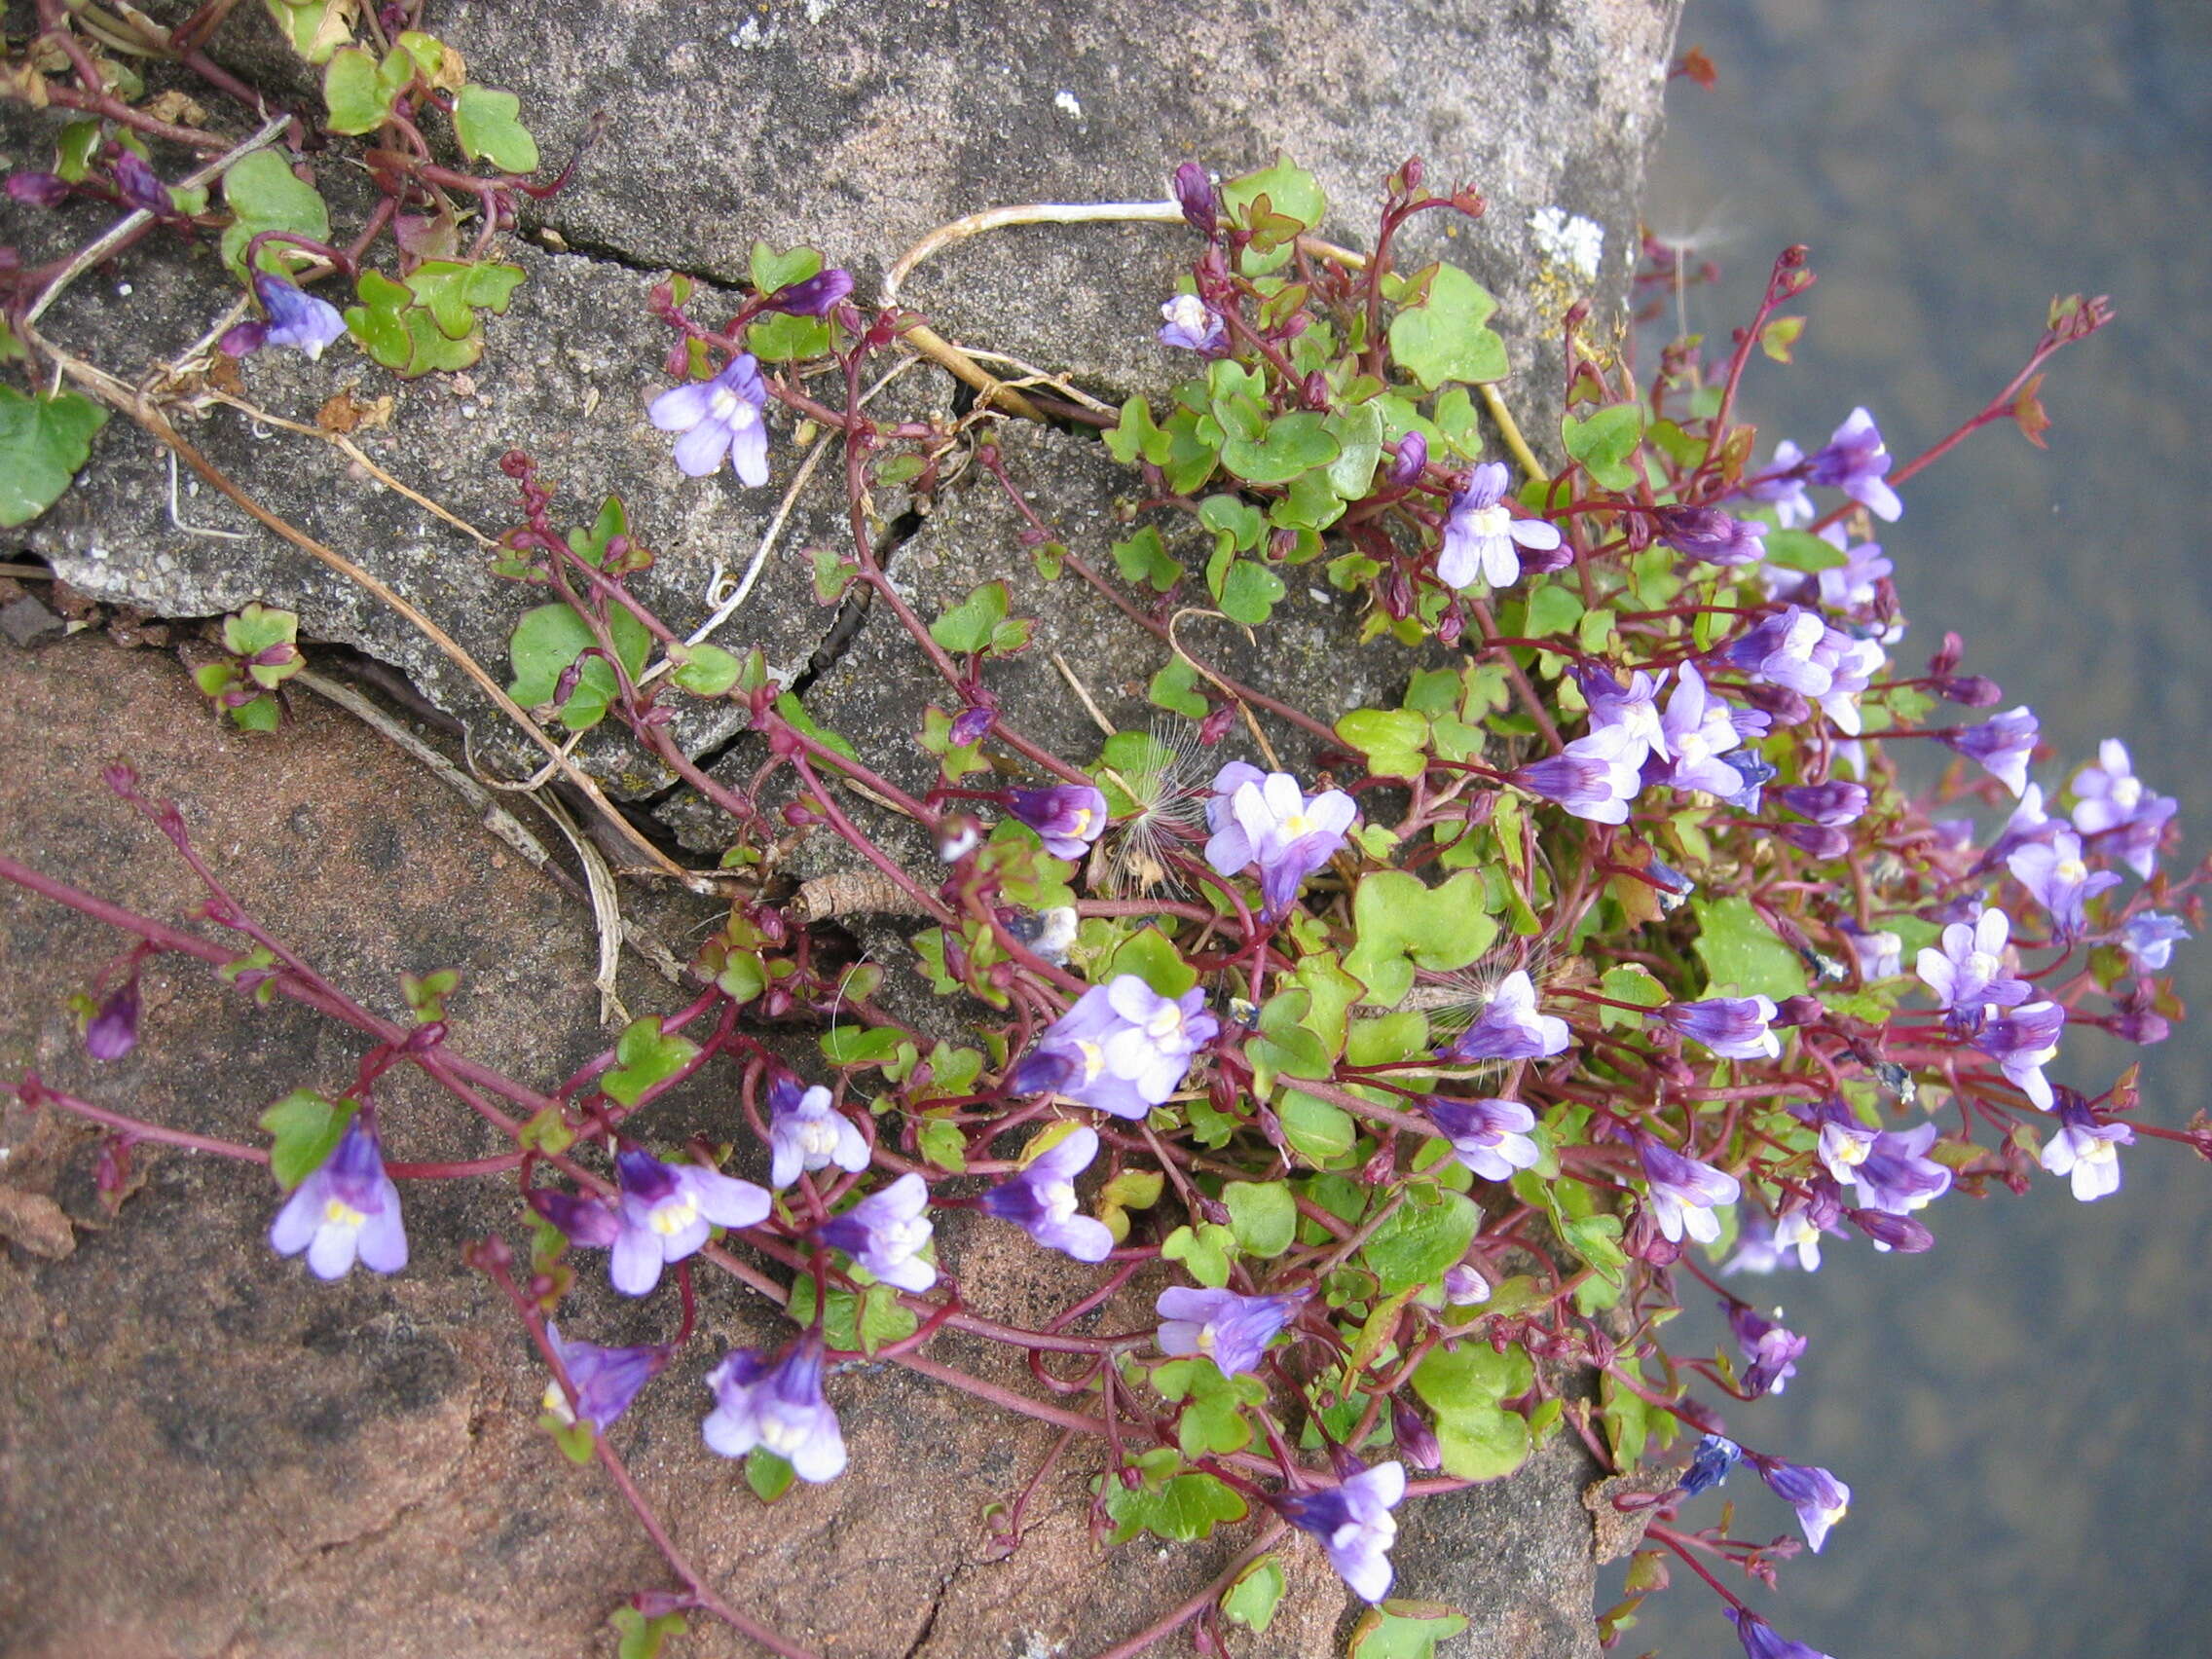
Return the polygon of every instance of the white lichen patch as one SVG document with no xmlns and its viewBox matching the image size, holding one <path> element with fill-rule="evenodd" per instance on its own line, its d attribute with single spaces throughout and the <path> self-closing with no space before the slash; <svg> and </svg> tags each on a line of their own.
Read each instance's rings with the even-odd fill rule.
<svg viewBox="0 0 2212 1659">
<path fill-rule="evenodd" d="M 1082 120 L 1084 116 L 1083 106 L 1077 96 L 1070 91 L 1060 90 L 1053 99 L 1054 107 L 1072 119 Z"/>
<path fill-rule="evenodd" d="M 1538 209 L 1528 221 L 1538 252 L 1545 265 L 1561 268 L 1585 282 L 1595 281 L 1599 272 L 1604 244 L 1604 228 L 1584 216 L 1567 214 L 1563 208 L 1553 205 Z"/>
</svg>

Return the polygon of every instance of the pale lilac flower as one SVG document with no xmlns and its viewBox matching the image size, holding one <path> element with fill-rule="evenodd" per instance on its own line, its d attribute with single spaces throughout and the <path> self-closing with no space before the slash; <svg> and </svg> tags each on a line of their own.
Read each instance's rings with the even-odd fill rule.
<svg viewBox="0 0 2212 1659">
<path fill-rule="evenodd" d="M 2066 1019 L 2064 1007 L 2046 1000 L 2022 1005 L 2011 1013 L 1989 1018 L 1972 1040 L 1975 1046 L 1997 1060 L 2005 1076 L 2022 1090 L 2039 1110 L 2050 1111 L 2053 1104 L 2051 1088 L 2041 1069 L 2056 1056 L 2059 1036 Z"/>
<path fill-rule="evenodd" d="M 1791 1106 L 1792 1114 L 1819 1131 L 1816 1154 L 1828 1174 L 1839 1184 L 1850 1185 L 1856 1181 L 1858 1167 L 1869 1155 L 1881 1131 L 1865 1126 L 1843 1100 L 1830 1098 L 1812 1106 Z"/>
<path fill-rule="evenodd" d="M 84 1028 L 84 1043 L 89 1056 L 96 1060 L 111 1061 L 122 1058 L 133 1050 L 136 1044 L 140 1003 L 137 977 L 133 974 L 108 994 Z"/>
<path fill-rule="evenodd" d="M 1248 1297 L 1225 1290 L 1173 1287 L 1159 1294 L 1155 1310 L 1161 1320 L 1157 1339 L 1161 1352 L 1173 1356 L 1197 1354 L 1210 1357 L 1225 1376 L 1256 1370 L 1267 1347 L 1296 1314 L 1305 1300 L 1304 1293 Z"/>
<path fill-rule="evenodd" d="M 1220 354 L 1227 350 L 1226 324 L 1222 316 L 1196 294 L 1178 294 L 1160 308 L 1164 321 L 1157 336 L 1163 345 L 1207 355 Z"/>
<path fill-rule="evenodd" d="M 1741 1447 L 1720 1434 L 1706 1433 L 1699 1439 L 1690 1464 L 1681 1477 L 1678 1489 L 1687 1495 L 1694 1495 L 1724 1483 L 1728 1473 L 1742 1457 Z"/>
<path fill-rule="evenodd" d="M 1446 1303 L 1452 1306 L 1469 1306 L 1482 1304 L 1490 1300 L 1493 1293 L 1490 1283 L 1472 1267 L 1462 1263 L 1448 1270 L 1443 1280 Z"/>
<path fill-rule="evenodd" d="M 663 1268 L 687 1258 L 708 1242 L 714 1224 L 734 1229 L 754 1226 L 766 1218 L 773 1205 L 768 1193 L 757 1186 L 698 1165 L 671 1165 L 636 1149 L 624 1149 L 616 1154 L 619 1197 L 610 1267 L 610 1283 L 621 1294 L 641 1297 L 655 1288 Z"/>
<path fill-rule="evenodd" d="M 1740 793 L 1745 786 L 1744 776 L 1723 757 L 1743 741 L 1727 703 L 1710 692 L 1694 664 L 1681 665 L 1661 724 L 1662 739 L 1652 747 L 1672 759 L 1656 780 L 1677 789 L 1697 791 L 1726 799 Z"/>
<path fill-rule="evenodd" d="M 2178 801 L 2171 796 L 2152 796 L 2131 821 L 2110 833 L 2108 851 L 2128 865 L 2142 879 L 2149 880 L 2155 870 L 2166 825 L 2178 812 Z"/>
<path fill-rule="evenodd" d="M 1830 1528 L 1847 1514 L 1851 1493 L 1848 1487 L 1823 1467 L 1791 1464 L 1776 1458 L 1753 1456 L 1752 1461 L 1769 1488 L 1794 1508 L 1809 1546 L 1816 1554 L 1821 1550 Z"/>
<path fill-rule="evenodd" d="M 1854 1184 L 1866 1206 L 1893 1215 L 1908 1215 L 1949 1190 L 1953 1178 L 1951 1169 L 1924 1156 L 1937 1135 L 1935 1123 L 1924 1123 L 1909 1131 L 1879 1131 L 1846 1171 L 1838 1172 L 1838 1179 Z"/>
<path fill-rule="evenodd" d="M 1822 1235 L 1828 1229 L 1822 1220 L 1820 1205 L 1793 1198 L 1784 1203 L 1774 1222 L 1774 1240 L 1778 1262 L 1793 1250 L 1800 1270 L 1810 1272 L 1821 1267 Z"/>
<path fill-rule="evenodd" d="M 1957 1017 L 1953 1024 L 1970 1026 L 1979 1021 L 1985 1004 L 2007 1009 L 2024 1003 L 2032 993 L 2030 985 L 2009 974 L 2006 964 L 2010 921 L 2004 911 L 1993 906 L 1983 909 L 1973 923 L 1954 922 L 1943 928 L 1939 949 L 1924 946 L 1916 957 L 1916 974 Z"/>
<path fill-rule="evenodd" d="M 1742 1194 L 1737 1177 L 1682 1154 L 1650 1137 L 1639 1135 L 1636 1142 L 1641 1163 L 1650 1187 L 1650 1208 L 1661 1233 L 1671 1242 L 1679 1243 L 1685 1235 L 1701 1243 L 1713 1243 L 1719 1237 L 1720 1220 L 1713 1213 L 1714 1205 L 1734 1202 Z"/>
<path fill-rule="evenodd" d="M 2047 843 L 2065 828 L 2064 821 L 2050 817 L 2046 811 L 2042 785 L 2030 782 L 2021 793 L 2014 809 L 1987 851 L 1974 866 L 1976 874 L 1994 867 L 2020 847 L 2034 843 Z"/>
<path fill-rule="evenodd" d="M 1723 1276 L 1745 1272 L 1763 1277 L 1785 1265 L 1777 1245 L 1775 1224 L 1768 1216 L 1754 1212 L 1744 1217 L 1740 1225 L 1735 1248 L 1720 1270 Z"/>
<path fill-rule="evenodd" d="M 1096 1132 L 1088 1126 L 1080 1126 L 1043 1153 L 1012 1178 L 985 1191 L 978 1200 L 983 1211 L 1021 1227 L 1036 1242 L 1088 1264 L 1104 1260 L 1114 1247 L 1113 1235 L 1105 1224 L 1080 1213 L 1073 1179 L 1092 1162 L 1100 1146 Z"/>
<path fill-rule="evenodd" d="M 834 1108 L 829 1088 L 818 1086 L 801 1090 L 794 1079 L 780 1076 L 772 1083 L 769 1092 L 770 1115 L 771 1185 L 779 1190 L 791 1186 L 801 1173 L 819 1170 L 831 1164 L 852 1174 L 869 1166 L 868 1145 L 857 1125 Z"/>
<path fill-rule="evenodd" d="M 1535 1116 L 1524 1103 L 1492 1097 L 1465 1103 L 1429 1095 L 1422 1103 L 1424 1111 L 1453 1148 L 1454 1157 L 1476 1174 L 1493 1181 L 1508 1181 L 1516 1170 L 1534 1166 L 1541 1159 L 1540 1150 L 1527 1132 L 1534 1127 Z"/>
<path fill-rule="evenodd" d="M 1049 1028 L 1015 1067 L 1008 1084 L 1012 1092 L 1025 1094 L 1049 1091 L 1120 1118 L 1142 1119 L 1156 1103 L 1139 1092 L 1134 1082 L 1107 1068 L 1105 1039 L 1124 1029 L 1127 1023 L 1112 1007 L 1105 986 L 1094 986 L 1086 991 L 1070 1011 Z"/>
<path fill-rule="evenodd" d="M 1901 972 L 1902 941 L 1900 936 L 1888 930 L 1863 931 L 1846 917 L 1836 924 L 1850 945 L 1862 979 L 1868 982 L 1898 975 Z"/>
<path fill-rule="evenodd" d="M 1590 711 L 1590 731 L 1620 729 L 1629 738 L 1622 755 L 1641 768 L 1650 753 L 1672 758 L 1672 750 L 1656 700 L 1665 677 L 1664 669 L 1657 677 L 1640 669 L 1632 674 L 1626 686 L 1602 673 L 1584 679 L 1582 686 Z"/>
<path fill-rule="evenodd" d="M 1061 785 L 1039 790 L 1014 789 L 1007 793 L 1009 813 L 1039 834 L 1048 853 L 1055 858 L 1073 861 L 1084 859 L 1108 823 L 1108 807 L 1103 792 L 1089 785 Z"/>
<path fill-rule="evenodd" d="M 1830 666 L 1814 659 L 1830 629 L 1818 613 L 1792 605 L 1764 619 L 1730 646 L 1725 653 L 1727 660 L 1758 679 L 1813 698 L 1826 694 L 1832 682 Z"/>
<path fill-rule="evenodd" d="M 1204 849 L 1207 862 L 1218 875 L 1232 876 L 1257 864 L 1264 901 L 1263 919 L 1277 919 L 1290 907 L 1304 879 L 1323 866 L 1342 846 L 1356 812 L 1351 796 L 1335 789 L 1309 797 L 1291 774 L 1277 772 L 1239 781 L 1228 798 L 1227 822 L 1218 825 Z"/>
<path fill-rule="evenodd" d="M 2086 928 L 2085 902 L 2123 880 L 2115 870 L 2090 871 L 2083 859 L 2081 842 L 2074 830 L 2058 830 L 2046 844 L 2031 843 L 2016 848 L 2006 861 L 2011 872 L 2048 911 L 2058 935 L 2070 940 Z"/>
<path fill-rule="evenodd" d="M 407 1265 L 408 1251 L 396 1186 L 385 1171 L 378 1137 L 357 1113 L 350 1118 L 327 1161 L 299 1183 L 276 1216 L 268 1237 L 277 1255 L 288 1258 L 306 1250 L 309 1269 L 318 1277 L 330 1281 L 347 1276 L 355 1262 L 379 1273 L 396 1272 Z"/>
<path fill-rule="evenodd" d="M 2060 1126 L 2042 1150 L 2040 1162 L 2053 1176 L 2070 1176 L 2073 1195 L 2079 1201 L 2091 1201 L 2117 1191 L 2122 1182 L 2118 1147 L 2134 1143 L 2134 1131 L 2123 1123 L 2100 1123 L 2079 1094 L 2071 1089 L 2058 1090 L 2056 1107 Z"/>
<path fill-rule="evenodd" d="M 1872 640 L 1858 639 L 1831 627 L 1825 630 L 1812 659 L 1829 672 L 1828 689 L 1814 696 L 1836 728 L 1850 738 L 1859 736 L 1863 726 L 1858 700 L 1887 660 L 1880 645 Z"/>
<path fill-rule="evenodd" d="M 1522 767 L 1508 775 L 1510 783 L 1562 806 L 1570 814 L 1596 823 L 1620 824 L 1628 818 L 1628 805 L 1641 788 L 1642 750 L 1624 726 L 1604 727 L 1567 744 L 1562 754 Z"/>
<path fill-rule="evenodd" d="M 1808 482 L 1821 486 L 1837 488 L 1886 521 L 1895 521 L 1901 515 L 1901 502 L 1885 478 L 1891 458 L 1869 412 L 1861 406 L 1834 431 L 1828 444 L 1810 457 Z"/>
<path fill-rule="evenodd" d="M 1657 535 L 1663 542 L 1689 558 L 1726 568 L 1738 567 L 1756 562 L 1765 556 L 1764 538 L 1769 527 L 1760 521 L 1736 519 L 1714 507 L 1675 505 L 1656 508 Z"/>
<path fill-rule="evenodd" d="M 1774 505 L 1781 526 L 1787 529 L 1810 522 L 1817 513 L 1806 492 L 1804 454 L 1797 445 L 1787 439 L 1778 443 L 1769 468 L 1746 483 L 1745 492 L 1751 498 Z"/>
<path fill-rule="evenodd" d="M 2162 972 L 2170 966 L 2173 943 L 2194 937 L 2176 917 L 2153 911 L 2131 916 L 2120 930 L 2119 945 L 2142 971 Z"/>
<path fill-rule="evenodd" d="M 1396 1538 L 1396 1524 L 1389 1510 L 1402 1499 L 1407 1482 L 1402 1464 L 1394 1460 L 1357 1471 L 1335 1487 L 1312 1493 L 1293 1493 L 1274 1498 L 1274 1507 L 1293 1525 L 1319 1537 L 1334 1567 L 1354 1593 L 1371 1604 L 1382 1601 L 1394 1579 L 1387 1553 Z"/>
<path fill-rule="evenodd" d="M 1444 1051 L 1449 1058 L 1460 1061 L 1512 1060 L 1548 1057 L 1564 1051 L 1572 1042 L 1566 1020 L 1537 1013 L 1534 987 L 1527 970 L 1517 970 L 1501 980 L 1476 1019 Z"/>
<path fill-rule="evenodd" d="M 876 1278 L 901 1290 L 917 1293 L 929 1290 L 937 1282 L 938 1271 L 921 1253 L 931 1240 L 933 1227 L 927 1216 L 928 1187 L 920 1175 L 910 1171 L 815 1230 L 821 1243 L 845 1252 Z"/>
<path fill-rule="evenodd" d="M 661 392 L 649 405 L 648 418 L 658 429 L 682 433 L 674 449 L 678 468 L 690 477 L 704 477 L 717 472 L 727 456 L 743 485 L 757 487 L 768 481 L 766 430 L 760 414 L 767 395 L 754 356 L 740 352 L 710 382 L 688 384 Z"/>
<path fill-rule="evenodd" d="M 1886 558 L 1879 542 L 1866 542 L 1847 547 L 1842 525 L 1835 525 L 1822 535 L 1845 552 L 1846 564 L 1813 573 L 1819 601 L 1834 612 L 1847 613 L 1864 611 L 1880 600 L 1879 582 L 1894 572 L 1894 563 Z"/>
<path fill-rule="evenodd" d="M 2030 709 L 2024 704 L 1975 726 L 1951 728 L 1936 734 L 1938 741 L 1962 755 L 1975 760 L 2018 797 L 2027 786 L 2027 767 L 2039 738 L 2038 721 Z"/>
<path fill-rule="evenodd" d="M 1652 1011 L 1650 1015 L 1720 1057 L 1736 1059 L 1775 1058 L 1780 1053 L 1780 1039 L 1769 1027 L 1779 1012 L 1773 1000 L 1761 994 L 1747 998 L 1711 998 L 1693 1002 L 1677 1002 Z"/>
<path fill-rule="evenodd" d="M 2077 830 L 2085 835 L 2104 833 L 2133 823 L 2164 798 L 2152 793 L 2132 772 L 2130 755 L 2123 743 L 2114 738 L 2100 743 L 2098 762 L 2080 771 L 2072 783 L 2077 799 L 2070 815 Z"/>
<path fill-rule="evenodd" d="M 818 1485 L 832 1480 L 846 1467 L 847 1456 L 837 1419 L 822 1391 L 825 1351 L 819 1337 L 811 1333 L 800 1338 L 781 1360 L 772 1364 L 764 1353 L 741 1349 L 729 1351 L 706 1379 L 718 1404 L 702 1423 L 703 1438 L 710 1449 L 726 1457 L 744 1457 L 757 1447 L 785 1459 L 799 1478 Z"/>
<path fill-rule="evenodd" d="M 1800 1641 L 1782 1638 L 1770 1623 L 1750 1610 L 1728 1605 L 1722 1611 L 1735 1626 L 1748 1659 L 1830 1659 L 1826 1655 Z"/>
<path fill-rule="evenodd" d="M 565 1338 L 551 1320 L 546 1321 L 546 1336 L 575 1390 L 581 1417 L 603 1433 L 627 1411 L 641 1387 L 667 1365 L 672 1351 L 664 1345 L 612 1347 Z M 542 1408 L 564 1425 L 572 1425 L 578 1418 L 557 1377 L 549 1381 L 542 1399 Z"/>
<path fill-rule="evenodd" d="M 262 345 L 284 347 L 299 350 L 311 359 L 318 359 L 323 350 L 348 332 L 341 313 L 327 302 L 279 277 L 264 273 L 254 274 L 253 288 L 269 319 L 269 325 L 262 337 Z"/>
<path fill-rule="evenodd" d="M 1515 545 L 1541 552 L 1560 548 L 1563 540 L 1557 528 L 1542 520 L 1515 518 L 1505 502 L 1509 474 L 1502 462 L 1486 462 L 1474 467 L 1468 486 L 1451 497 L 1436 569 L 1438 579 L 1455 590 L 1468 588 L 1479 576 L 1493 588 L 1509 587 L 1519 580 L 1523 571 Z"/>
<path fill-rule="evenodd" d="M 1741 1378 L 1744 1392 L 1754 1398 L 1786 1392 L 1787 1380 L 1796 1374 L 1795 1362 L 1807 1347 L 1807 1339 L 1759 1314 L 1745 1303 L 1727 1302 L 1721 1303 L 1730 1327 L 1751 1363 Z"/>
</svg>

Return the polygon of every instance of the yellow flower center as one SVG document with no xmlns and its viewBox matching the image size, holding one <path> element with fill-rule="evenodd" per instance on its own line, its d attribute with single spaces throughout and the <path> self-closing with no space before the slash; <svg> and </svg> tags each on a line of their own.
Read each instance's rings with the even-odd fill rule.
<svg viewBox="0 0 2212 1659">
<path fill-rule="evenodd" d="M 366 1224 L 366 1215 L 338 1198 L 332 1197 L 326 1200 L 324 1211 L 324 1224 L 355 1231 Z"/>
<path fill-rule="evenodd" d="M 1507 535 L 1511 519 L 1510 511 L 1501 504 L 1494 504 L 1489 507 L 1474 510 L 1468 514 L 1465 523 L 1477 537 L 1489 538 Z"/>
<path fill-rule="evenodd" d="M 650 1214 L 649 1225 L 653 1231 L 665 1236 L 672 1236 L 691 1227 L 697 1219 L 697 1208 L 691 1198 L 680 1194 L 655 1206 Z"/>
</svg>

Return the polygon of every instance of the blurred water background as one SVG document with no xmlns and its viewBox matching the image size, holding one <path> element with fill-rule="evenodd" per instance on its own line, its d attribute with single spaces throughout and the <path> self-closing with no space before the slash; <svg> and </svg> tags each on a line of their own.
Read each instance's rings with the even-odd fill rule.
<svg viewBox="0 0 2212 1659">
<path fill-rule="evenodd" d="M 1689 319 L 1724 354 L 1730 326 L 1749 317 L 1775 251 L 1804 241 L 1820 277 L 1794 370 L 1754 362 L 1742 411 L 1761 426 L 1760 458 L 1784 435 L 1814 449 L 1857 403 L 1870 407 L 1898 459 L 1913 457 L 2006 384 L 2038 335 L 2053 294 L 2109 292 L 2120 320 L 2053 363 L 2043 393 L 2055 423 L 2041 453 L 2009 426 L 1992 426 L 1907 488 L 1905 517 L 1881 536 L 1914 630 L 1897 656 L 1915 671 L 1948 627 L 1967 636 L 1967 664 L 2035 709 L 2057 755 L 2035 774 L 2051 793 L 2113 734 L 2129 743 L 2139 775 L 2182 801 L 2184 869 L 2212 842 L 2207 714 L 2212 645 L 2212 7 L 2199 0 L 2016 0 L 1969 6 L 1917 0 L 1691 0 L 1680 38 L 1718 65 L 1715 91 L 1677 79 L 1650 203 L 1656 231 L 1704 241 L 1726 277 L 1686 295 Z M 1782 1597 L 1736 1581 L 1784 1633 L 1842 1659 L 2212 1655 L 2212 1167 L 2173 1144 L 2137 1145 L 2120 1194 L 2087 1206 L 2048 1180 L 2027 1198 L 1945 1198 L 1925 1213 L 1939 1241 L 1925 1257 L 1877 1257 L 1862 1243 L 1833 1248 L 1822 1272 L 1745 1281 L 1813 1343 L 1787 1396 L 1729 1414 L 1742 1439 L 1841 1475 L 1856 1500 L 1825 1550 L 1786 1568 Z M 2144 1058 L 2144 1116 L 2175 1127 L 2212 1100 L 2212 939 L 2177 951 L 2182 992 L 2202 1016 Z M 1713 1596 L 1683 1571 L 1616 1651 L 1732 1656 L 1739 1650 Z M 2053 1076 L 2095 1092 L 2134 1051 L 2070 1037 Z M 1742 1470 L 1728 1484 L 1744 1537 L 1794 1530 L 1786 1508 Z M 1687 1511 L 1693 1526 L 1714 1518 L 1715 1497 Z"/>
</svg>

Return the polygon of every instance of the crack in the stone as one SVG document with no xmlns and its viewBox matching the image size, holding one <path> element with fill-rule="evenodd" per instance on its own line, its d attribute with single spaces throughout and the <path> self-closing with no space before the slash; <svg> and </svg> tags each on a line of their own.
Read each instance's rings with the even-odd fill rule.
<svg viewBox="0 0 2212 1659">
<path fill-rule="evenodd" d="M 916 1659 L 930 1641 L 944 1602 L 951 1588 L 971 1564 L 966 1561 L 959 1561 L 941 1575 L 918 1632 L 901 1659 Z"/>
<path fill-rule="evenodd" d="M 743 280 L 723 274 L 683 268 L 664 261 L 646 260 L 614 244 L 572 233 L 554 220 L 539 217 L 526 227 L 526 232 L 541 249 L 558 254 L 567 254 L 648 276 L 681 276 L 719 292 L 734 294 L 744 292 Z"/>
</svg>

